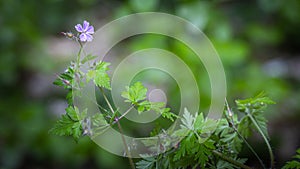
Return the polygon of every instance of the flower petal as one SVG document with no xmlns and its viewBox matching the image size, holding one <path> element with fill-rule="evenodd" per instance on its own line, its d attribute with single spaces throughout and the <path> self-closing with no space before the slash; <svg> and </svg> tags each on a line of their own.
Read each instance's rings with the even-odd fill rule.
<svg viewBox="0 0 300 169">
<path fill-rule="evenodd" d="M 89 27 L 89 22 L 85 21 L 83 23 L 83 31 L 86 32 Z"/>
<path fill-rule="evenodd" d="M 89 26 L 87 30 L 86 31 L 87 34 L 94 34 L 94 27 L 93 26 Z"/>
<path fill-rule="evenodd" d="M 80 37 L 80 41 L 84 42 L 87 41 L 87 37 L 85 33 L 81 33 L 83 34 L 80 34 L 79 39 Z"/>
<path fill-rule="evenodd" d="M 86 39 L 89 43 L 90 42 L 93 40 L 93 36 L 89 34 L 86 34 Z"/>
<path fill-rule="evenodd" d="M 75 29 L 79 32 L 83 32 L 83 29 L 81 25 L 79 24 L 78 23 L 75 27 Z"/>
</svg>

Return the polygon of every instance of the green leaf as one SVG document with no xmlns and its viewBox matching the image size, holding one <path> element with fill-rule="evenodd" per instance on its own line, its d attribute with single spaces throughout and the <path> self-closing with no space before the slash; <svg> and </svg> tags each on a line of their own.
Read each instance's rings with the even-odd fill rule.
<svg viewBox="0 0 300 169">
<path fill-rule="evenodd" d="M 209 159 L 209 156 L 213 153 L 203 144 L 199 144 L 198 148 L 197 148 L 195 156 L 195 161 L 196 159 L 199 163 L 200 164 L 201 168 L 205 168 L 206 165 Z"/>
<path fill-rule="evenodd" d="M 194 123 L 194 129 L 197 130 L 201 129 L 203 125 L 204 121 L 203 113 L 200 113 L 200 115 L 197 115 L 196 119 Z"/>
<path fill-rule="evenodd" d="M 89 70 L 86 74 L 86 78 L 87 82 L 88 82 L 93 79 L 95 78 L 96 72 L 95 70 Z"/>
<path fill-rule="evenodd" d="M 202 135 L 205 134 L 209 134 L 209 135 L 213 133 L 215 130 L 217 126 L 217 124 L 218 124 L 216 120 L 211 119 L 207 118 L 203 124 L 203 125 L 201 129 L 201 131 L 200 129 Z"/>
<path fill-rule="evenodd" d="M 74 136 L 72 137 L 76 140 L 74 141 L 78 141 L 78 140 L 82 134 L 82 129 L 78 116 L 79 112 L 77 107 L 68 106 L 70 107 L 66 108 L 66 114 L 62 115 L 61 119 L 60 119 L 56 122 L 54 126 L 49 132 L 50 133 L 61 136 Z"/>
<path fill-rule="evenodd" d="M 71 90 L 69 90 L 66 96 L 66 99 L 68 103 L 68 105 L 73 105 L 73 91 Z"/>
<path fill-rule="evenodd" d="M 264 117 L 262 113 L 265 108 L 266 108 L 268 104 L 275 104 L 275 102 L 270 99 L 271 98 L 266 97 L 264 92 L 261 92 L 256 96 L 252 98 L 241 100 L 236 100 L 237 108 L 238 106 L 239 111 L 243 112 L 247 114 L 247 116 L 252 116 L 265 136 L 269 139 L 267 128 L 267 121 L 265 117 Z M 250 127 L 255 130 L 258 131 L 257 126 L 256 128 L 251 119 L 246 119 L 251 117 L 244 117 L 241 121 L 241 127 L 239 127 L 244 129 L 240 131 L 246 130 L 245 131 L 243 136 L 248 137 L 251 132 L 248 127 Z"/>
<path fill-rule="evenodd" d="M 68 115 L 62 115 L 61 119 L 56 122 L 54 126 L 49 132 L 50 133 L 61 136 L 74 136 L 72 137 L 76 140 L 74 141 L 78 141 L 79 137 L 81 136 L 82 130 L 81 126 L 79 121 L 75 121 L 71 119 Z"/>
<path fill-rule="evenodd" d="M 142 158 L 144 159 L 136 163 L 136 168 L 139 169 L 150 169 L 154 168 L 154 166 L 156 162 L 155 158 L 154 157 L 151 157 L 147 158 Z"/>
<path fill-rule="evenodd" d="M 97 86 L 106 88 L 107 89 L 111 90 L 110 81 L 110 79 L 107 73 L 108 69 L 109 71 L 108 66 L 111 64 L 106 62 L 102 62 L 96 66 L 96 71 L 94 81 Z"/>
<path fill-rule="evenodd" d="M 298 149 L 297 149 L 296 153 L 298 153 L 294 156 L 292 157 L 295 158 L 291 161 L 286 162 L 286 163 L 283 167 L 282 169 L 300 169 L 300 148 Z"/>
<path fill-rule="evenodd" d="M 150 102 L 146 100 L 140 103 L 137 103 L 138 111 L 139 114 L 145 111 L 149 111 L 151 108 L 151 102 Z"/>
<path fill-rule="evenodd" d="M 238 131 L 243 137 L 248 138 L 250 136 L 251 136 L 253 128 L 250 128 L 250 127 L 252 123 L 251 119 L 249 117 L 245 116 L 241 119 L 241 120 L 239 124 L 238 125 Z"/>
<path fill-rule="evenodd" d="M 210 149 L 215 149 L 213 141 L 207 141 L 203 143 L 200 144 L 197 139 L 195 135 L 192 135 L 194 136 L 184 138 L 181 142 L 180 144 L 180 148 L 176 151 L 174 157 L 173 156 L 173 161 L 185 161 L 185 159 L 191 159 L 188 161 L 188 164 L 182 164 L 180 165 L 187 166 L 195 166 L 199 165 L 202 167 L 200 168 L 205 168 L 210 156 L 212 155 L 212 153 Z"/>
<path fill-rule="evenodd" d="M 163 108 L 161 111 L 161 115 L 165 118 L 166 118 L 172 121 L 173 123 L 174 121 L 174 119 L 179 117 L 175 114 L 171 112 L 170 113 L 170 108 Z"/>
<path fill-rule="evenodd" d="M 86 79 L 88 83 L 92 78 L 96 86 L 103 87 L 107 89 L 111 90 L 110 81 L 110 79 L 107 73 L 108 69 L 109 71 L 108 65 L 109 67 L 110 63 L 104 62 L 100 62 L 95 68 L 94 70 L 89 70 L 86 74 Z"/>
<path fill-rule="evenodd" d="M 66 112 L 67 114 L 71 119 L 71 120 L 75 121 L 79 121 L 78 115 L 79 113 L 79 111 L 77 107 L 74 108 L 73 106 L 70 106 L 66 108 Z"/>
<path fill-rule="evenodd" d="M 141 82 L 136 82 L 135 84 L 129 87 L 127 85 L 126 89 L 127 90 L 122 93 L 122 97 L 124 97 L 126 102 L 130 102 L 135 105 L 140 101 L 144 100 L 145 99 L 146 99 L 147 88 L 145 88 Z"/>
<path fill-rule="evenodd" d="M 96 127 L 107 125 L 107 122 L 104 117 L 103 114 L 99 113 L 97 113 L 93 115 L 92 118 L 92 124 Z"/>
<path fill-rule="evenodd" d="M 181 128 L 186 128 L 192 130 L 194 130 L 194 123 L 195 117 L 194 119 L 193 115 L 189 114 L 191 113 L 189 112 L 188 111 L 185 107 L 183 117 L 181 120 L 182 122 Z"/>
<path fill-rule="evenodd" d="M 256 96 L 255 97 L 242 100 L 237 100 L 235 101 L 238 107 L 238 108 L 241 112 L 245 112 L 247 108 L 251 109 L 260 110 L 265 109 L 267 105 L 271 104 L 275 104 L 274 100 L 273 102 L 268 96 L 267 98 L 265 92 L 261 92 Z"/>
<path fill-rule="evenodd" d="M 71 66 L 69 66 L 64 73 L 62 73 L 57 77 L 53 83 L 55 85 L 63 87 L 66 89 L 72 89 L 72 85 L 74 77 L 74 68 Z"/>
</svg>

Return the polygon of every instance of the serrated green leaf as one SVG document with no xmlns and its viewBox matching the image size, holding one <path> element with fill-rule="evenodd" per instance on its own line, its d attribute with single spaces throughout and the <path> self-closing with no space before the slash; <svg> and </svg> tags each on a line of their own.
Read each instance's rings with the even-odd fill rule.
<svg viewBox="0 0 300 169">
<path fill-rule="evenodd" d="M 267 120 L 263 115 L 261 112 L 255 112 L 253 113 L 252 114 L 253 118 L 255 119 L 258 125 L 262 131 L 264 135 L 268 138 L 269 138 L 267 127 Z M 253 127 L 257 132 L 257 129 L 254 125 Z"/>
<path fill-rule="evenodd" d="M 295 158 L 291 161 L 286 162 L 286 163 L 283 167 L 282 169 L 300 169 L 300 148 L 298 149 L 297 149 L 296 153 L 298 153 L 294 156 L 292 157 Z"/>
<path fill-rule="evenodd" d="M 103 114 L 99 113 L 97 113 L 93 115 L 92 118 L 92 124 L 97 127 L 105 125 L 107 125 L 107 122 L 104 117 Z"/>
<path fill-rule="evenodd" d="M 290 161 L 288 162 L 284 165 L 282 169 L 300 169 L 300 162 L 298 161 Z"/>
<path fill-rule="evenodd" d="M 76 140 L 74 141 L 78 141 L 79 138 L 82 132 L 82 129 L 79 121 L 74 121 L 67 115 L 62 115 L 61 119 L 60 119 L 56 122 L 54 126 L 49 132 L 50 133 L 61 136 L 74 136 L 72 137 Z"/>
<path fill-rule="evenodd" d="M 89 70 L 86 74 L 86 78 L 87 82 L 88 82 L 93 79 L 95 78 L 96 72 L 95 70 Z"/>
<path fill-rule="evenodd" d="M 196 130 L 200 130 L 198 129 L 202 128 L 202 126 L 204 122 L 204 120 L 203 113 L 200 113 L 200 114 L 196 116 L 196 119 L 194 123 L 194 129 Z"/>
<path fill-rule="evenodd" d="M 151 102 L 150 102 L 146 100 L 140 103 L 137 103 L 138 111 L 139 114 L 145 111 L 149 111 L 151 108 Z"/>
<path fill-rule="evenodd" d="M 98 64 L 94 70 L 89 70 L 86 74 L 86 81 L 89 82 L 90 80 L 94 80 L 93 81 L 96 86 L 103 87 L 110 90 L 111 88 L 110 83 L 110 79 L 107 73 L 108 69 L 109 71 L 108 66 L 111 64 L 106 62 L 102 62 Z"/>
<path fill-rule="evenodd" d="M 76 142 L 77 141 L 78 141 L 80 137 L 82 134 L 82 130 L 80 122 L 75 122 L 72 127 L 72 135 Z"/>
<path fill-rule="evenodd" d="M 250 126 L 252 123 L 249 117 L 246 116 L 242 118 L 238 126 L 238 131 L 243 137 L 248 138 L 252 133 L 252 128 L 250 128 Z"/>
<path fill-rule="evenodd" d="M 106 62 L 101 62 L 101 63 L 97 65 L 95 69 L 95 73 L 94 82 L 97 86 L 106 88 L 107 89 L 111 90 L 110 81 L 110 77 L 108 76 L 107 71 L 109 70 L 108 67 L 111 64 Z"/>
<path fill-rule="evenodd" d="M 136 105 L 138 102 L 143 100 L 146 99 L 147 88 L 145 88 L 141 82 L 136 82 L 136 83 L 129 87 L 126 87 L 126 92 L 125 90 L 122 94 L 122 97 L 126 99 L 127 102 L 131 102 L 131 103 Z"/>
<path fill-rule="evenodd" d="M 205 147 L 205 145 L 201 144 L 199 144 L 198 148 L 197 146 L 197 151 L 195 155 L 195 161 L 196 159 L 199 163 L 201 167 L 201 168 L 205 168 L 206 165 L 209 159 L 209 156 L 213 153 L 210 150 Z"/>
<path fill-rule="evenodd" d="M 73 91 L 71 90 L 69 90 L 66 96 L 66 99 L 68 103 L 68 105 L 73 105 Z"/>
<path fill-rule="evenodd" d="M 139 169 L 150 169 L 154 168 L 155 162 L 156 162 L 155 158 L 151 157 L 147 158 L 145 158 L 142 160 L 136 163 L 136 168 Z"/>
<path fill-rule="evenodd" d="M 191 112 L 187 112 L 189 111 L 185 108 L 184 110 L 183 117 L 181 120 L 182 121 L 182 125 L 179 125 L 183 128 L 186 128 L 192 130 L 194 130 L 194 122 L 195 118 L 193 117 L 194 116 L 189 113 Z"/>
<path fill-rule="evenodd" d="M 275 102 L 270 99 L 271 98 L 264 96 L 266 95 L 263 91 L 256 96 L 255 97 L 242 100 L 237 100 L 235 101 L 237 105 L 239 110 L 243 112 L 247 109 L 246 108 L 254 109 L 259 110 L 264 109 L 267 105 L 271 104 L 275 104 Z"/>
<path fill-rule="evenodd" d="M 207 118 L 203 124 L 203 127 L 201 129 L 201 134 L 205 133 L 209 133 L 210 134 L 214 132 L 216 128 L 218 123 L 217 122 L 216 120 L 211 119 Z"/>
<path fill-rule="evenodd" d="M 67 114 L 71 119 L 71 120 L 76 121 L 80 120 L 79 119 L 78 117 L 79 111 L 77 107 L 74 108 L 73 106 L 70 106 L 65 109 Z"/>
<path fill-rule="evenodd" d="M 161 115 L 165 118 L 166 118 L 172 121 L 173 123 L 174 121 L 174 119 L 179 117 L 175 114 L 171 112 L 170 113 L 170 108 L 163 108 L 161 111 Z"/>
</svg>

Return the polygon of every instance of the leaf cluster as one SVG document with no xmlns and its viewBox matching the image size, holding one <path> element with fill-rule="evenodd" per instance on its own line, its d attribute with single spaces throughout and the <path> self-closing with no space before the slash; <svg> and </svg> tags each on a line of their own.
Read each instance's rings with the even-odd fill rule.
<svg viewBox="0 0 300 169">
<path fill-rule="evenodd" d="M 66 114 L 64 114 L 60 117 L 62 118 L 58 120 L 53 127 L 49 132 L 56 135 L 63 136 L 74 136 L 72 137 L 76 140 L 74 141 L 78 141 L 82 133 L 83 129 L 82 129 L 78 115 L 79 114 L 78 109 L 70 106 L 71 107 L 66 108 Z"/>
<path fill-rule="evenodd" d="M 300 147 L 298 150 L 297 148 L 296 155 L 292 157 L 294 158 L 294 159 L 290 161 L 286 162 L 286 163 L 283 167 L 282 169 L 300 169 Z"/>
<path fill-rule="evenodd" d="M 266 120 L 263 115 L 263 111 L 268 104 L 274 104 L 274 102 L 261 93 L 255 97 L 248 99 L 236 101 L 238 110 L 245 115 L 238 119 L 237 112 L 233 112 L 230 108 L 224 110 L 224 117 L 217 121 L 215 120 L 204 118 L 202 113 L 193 115 L 185 108 L 181 121 L 180 129 L 173 132 L 169 137 L 174 137 L 181 138 L 177 146 L 174 147 L 162 154 L 150 158 L 146 158 L 136 163 L 139 168 L 151 169 L 154 168 L 247 168 L 244 164 L 247 159 L 239 157 L 242 147 L 245 143 L 246 139 L 250 136 L 251 132 L 256 129 L 251 118 L 250 119 L 246 111 L 249 111 L 261 128 L 266 128 Z M 267 135 L 267 130 L 265 130 L 265 131 Z"/>
<path fill-rule="evenodd" d="M 163 117 L 172 121 L 174 121 L 174 119 L 178 117 L 177 115 L 169 111 L 172 109 L 164 107 L 167 105 L 163 102 L 151 102 L 148 100 L 147 99 L 147 89 L 141 82 L 137 82 L 130 86 L 126 86 L 126 90 L 120 95 L 124 98 L 125 98 L 125 102 L 129 102 L 130 103 L 137 108 L 139 114 L 143 112 L 149 111 L 152 110 L 162 115 L 162 117 Z"/>
</svg>

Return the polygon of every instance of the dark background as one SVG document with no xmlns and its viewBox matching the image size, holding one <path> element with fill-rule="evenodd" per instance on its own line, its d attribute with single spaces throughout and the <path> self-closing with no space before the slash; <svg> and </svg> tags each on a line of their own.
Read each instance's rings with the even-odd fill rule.
<svg viewBox="0 0 300 169">
<path fill-rule="evenodd" d="M 228 99 L 233 107 L 234 99 L 250 97 L 264 90 L 277 104 L 269 108 L 265 114 L 268 120 L 271 141 L 276 159 L 277 168 L 281 167 L 294 154 L 296 149 L 300 146 L 299 124 L 300 114 L 300 33 L 300 0 L 259 0 L 255 1 L 221 0 L 204 1 L 188 0 L 150 0 L 144 1 L 134 0 L 122 1 L 113 0 L 107 1 L 85 0 L 14 0 L 8 1 L 0 0 L 0 6 L 0 165 L 0 169 L 27 168 L 129 168 L 129 164 L 127 159 L 115 156 L 103 150 L 88 138 L 82 138 L 77 145 L 71 138 L 49 135 L 48 131 L 67 105 L 64 99 L 66 93 L 61 89 L 51 84 L 57 73 L 62 72 L 77 51 L 77 45 L 59 35 L 63 31 L 74 30 L 74 25 L 86 19 L 92 23 L 96 29 L 107 22 L 124 15 L 138 12 L 155 11 L 170 13 L 185 18 L 193 23 L 205 33 L 215 46 L 225 67 L 228 86 Z M 164 46 L 167 42 L 163 40 L 156 42 L 161 38 L 144 36 L 140 38 L 138 42 L 134 40 L 128 42 L 131 50 L 135 50 L 159 45 Z M 263 141 L 256 135 L 252 136 L 250 142 L 267 163 L 268 158 L 267 151 Z M 172 52 L 187 56 L 191 54 L 179 45 L 169 47 Z M 245 150 L 240 156 L 249 158 L 249 165 L 256 160 L 251 153 Z M 196 71 L 197 65 L 189 64 Z M 205 92 L 202 99 L 207 103 Z"/>
</svg>

